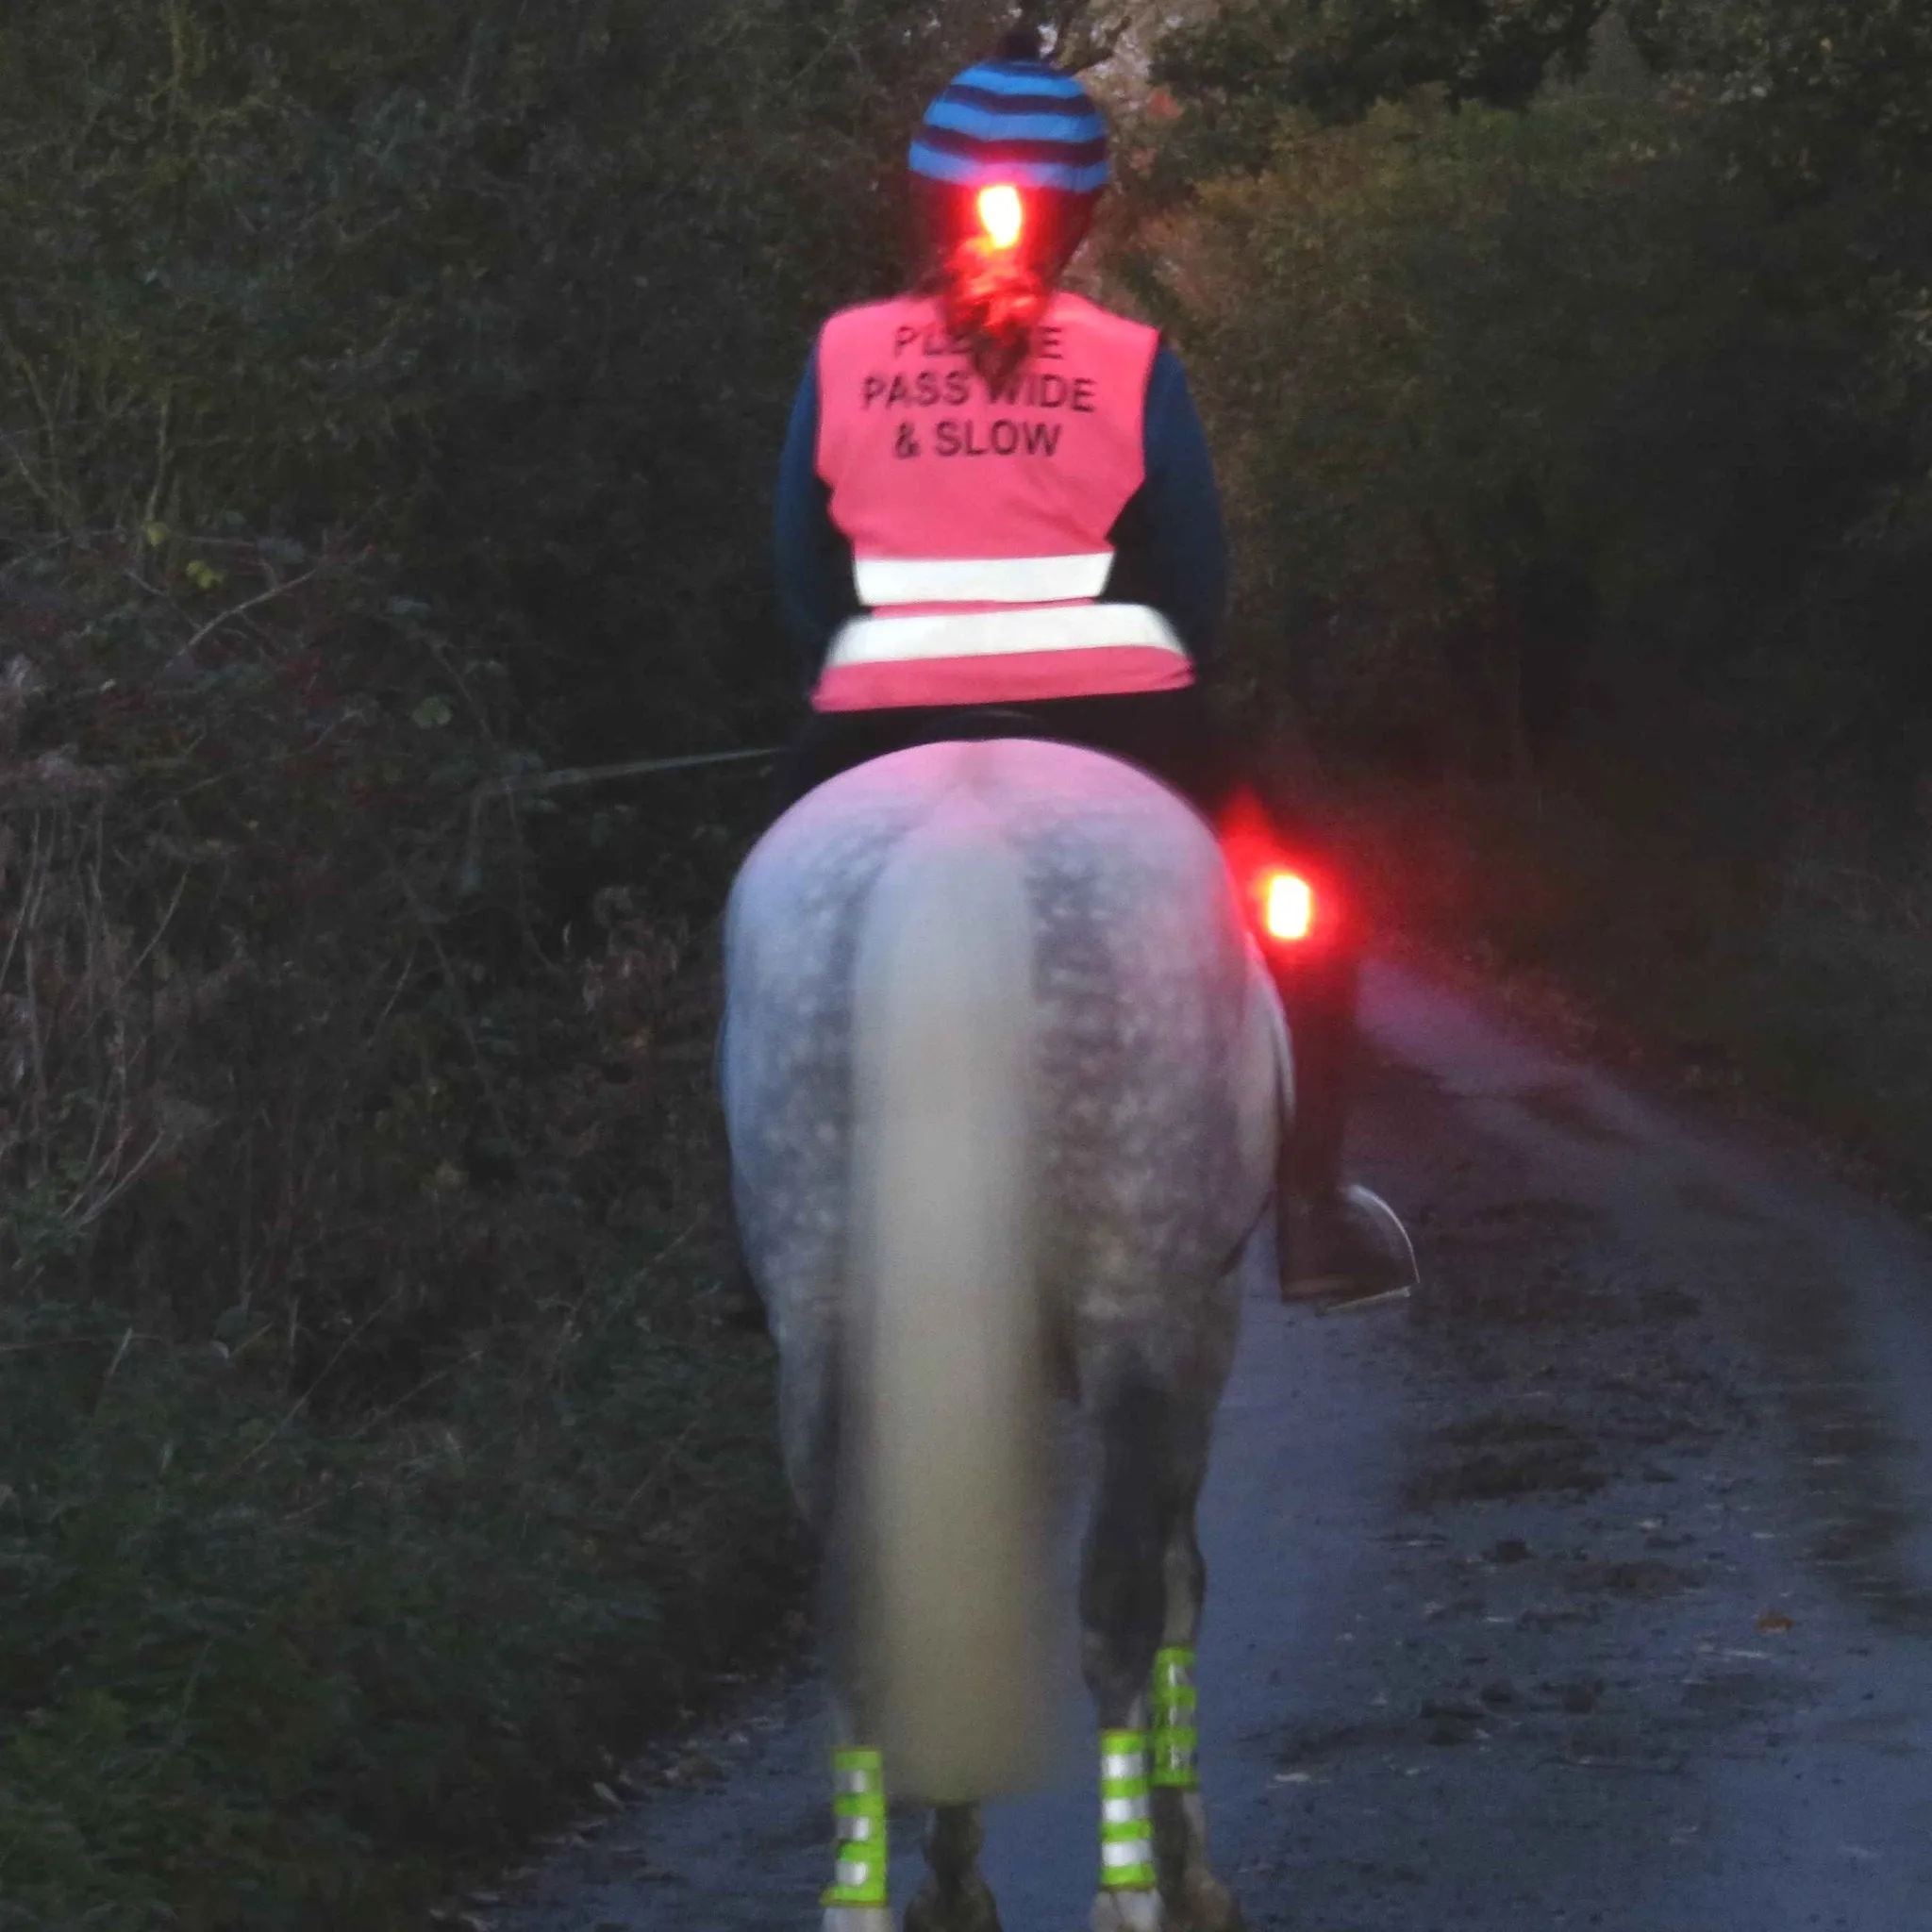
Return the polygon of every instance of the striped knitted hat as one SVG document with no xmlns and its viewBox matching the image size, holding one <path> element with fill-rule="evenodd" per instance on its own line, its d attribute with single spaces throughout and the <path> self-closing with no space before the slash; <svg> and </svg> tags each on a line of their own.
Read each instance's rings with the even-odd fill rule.
<svg viewBox="0 0 1932 1932">
<path fill-rule="evenodd" d="M 971 189 L 1001 184 L 1085 194 L 1096 192 L 1109 180 L 1105 125 L 1091 97 L 1075 80 L 1053 69 L 1039 54 L 1037 35 L 1015 33 L 1003 42 L 996 58 L 961 71 L 929 107 L 909 149 L 909 164 L 914 175 Z"/>
</svg>

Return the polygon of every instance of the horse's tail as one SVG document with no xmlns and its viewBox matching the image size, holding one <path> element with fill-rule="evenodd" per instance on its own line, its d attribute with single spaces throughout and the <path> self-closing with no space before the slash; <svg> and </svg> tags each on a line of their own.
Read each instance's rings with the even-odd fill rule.
<svg viewBox="0 0 1932 1932">
<path fill-rule="evenodd" d="M 848 1445 L 844 1473 L 857 1537 L 858 1678 L 894 1790 L 936 1803 L 974 1800 L 1025 1784 L 1039 1769 L 1044 1738 L 1045 1385 L 1035 1234 L 1034 1014 L 1031 924 L 1019 859 L 987 815 L 961 802 L 912 834 L 884 870 L 866 909 L 858 954 L 853 1015 L 855 1105 L 853 1243 L 847 1340 Z"/>
</svg>

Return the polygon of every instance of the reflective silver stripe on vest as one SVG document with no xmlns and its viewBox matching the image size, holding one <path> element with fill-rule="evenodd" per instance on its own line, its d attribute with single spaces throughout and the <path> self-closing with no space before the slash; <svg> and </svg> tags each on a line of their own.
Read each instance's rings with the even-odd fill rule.
<svg viewBox="0 0 1932 1932">
<path fill-rule="evenodd" d="M 840 629 L 826 660 L 826 668 L 1024 653 L 1120 647 L 1152 647 L 1186 658 L 1186 650 L 1164 617 L 1148 607 L 1124 604 L 1091 604 L 1011 610 L 902 617 L 878 616 L 855 619 Z"/>
<path fill-rule="evenodd" d="M 957 603 L 1038 604 L 1092 599 L 1102 594 L 1113 559 L 1110 551 L 1091 555 L 982 559 L 962 558 L 919 559 L 856 558 L 854 572 L 858 601 L 872 609 L 908 605 Z"/>
</svg>

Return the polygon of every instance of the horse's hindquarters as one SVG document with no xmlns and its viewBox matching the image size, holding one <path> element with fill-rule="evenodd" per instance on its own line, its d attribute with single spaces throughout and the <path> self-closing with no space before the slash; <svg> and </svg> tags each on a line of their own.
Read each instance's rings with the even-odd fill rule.
<svg viewBox="0 0 1932 1932">
<path fill-rule="evenodd" d="M 1011 1780 L 1040 1705 L 1026 1662 L 1041 1576 L 1034 1534 L 1047 1489 L 1034 1451 L 1042 1327 L 1071 1361 L 1091 1415 L 1171 1417 L 1147 1478 L 1165 1494 L 1164 1443 L 1200 1443 L 1234 1344 L 1235 1298 L 1220 1277 L 1270 1191 L 1285 1056 L 1212 837 L 1189 808 L 1154 782 L 1095 755 L 1053 745 L 997 742 L 908 751 L 831 781 L 786 816 L 749 860 L 732 898 L 724 1086 L 741 1232 L 779 1343 L 788 1465 L 807 1513 L 821 1530 L 857 1521 L 870 1591 L 844 1592 L 834 1663 L 866 1745 L 887 1739 L 889 1776 L 937 1797 L 976 1796 Z"/>
</svg>

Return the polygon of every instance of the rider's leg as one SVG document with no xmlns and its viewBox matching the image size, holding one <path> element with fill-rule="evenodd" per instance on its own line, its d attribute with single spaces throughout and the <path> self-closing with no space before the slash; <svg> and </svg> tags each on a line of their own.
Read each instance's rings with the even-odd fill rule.
<svg viewBox="0 0 1932 1932">
<path fill-rule="evenodd" d="M 1280 1273 L 1284 1296 L 1321 1298 L 1396 1286 L 1387 1278 L 1388 1257 L 1375 1243 L 1364 1243 L 1345 1203 L 1343 1170 L 1344 1143 L 1357 1053 L 1361 947 L 1358 928 L 1344 908 L 1336 931 L 1315 937 L 1306 957 L 1278 967 L 1275 975 L 1293 1048 L 1295 1077 L 1294 1111 L 1281 1163 Z"/>
<path fill-rule="evenodd" d="M 1269 949 L 1269 960 L 1293 1042 L 1296 1087 L 1293 1130 L 1284 1171 L 1292 1193 L 1313 1201 L 1337 1191 L 1342 1184 L 1343 1148 L 1357 1055 L 1359 993 L 1364 941 L 1362 918 L 1316 841 L 1298 828 L 1283 828 L 1276 824 L 1273 836 L 1291 861 L 1308 875 L 1315 893 L 1315 921 L 1307 940 Z"/>
<path fill-rule="evenodd" d="M 1413 1251 L 1396 1217 L 1374 1194 L 1346 1181 L 1343 1159 L 1349 1104 L 1355 1088 L 1359 1034 L 1357 1013 L 1364 948 L 1364 920 L 1316 842 L 1290 831 L 1283 841 L 1295 864 L 1308 874 L 1314 889 L 1316 918 L 1307 941 L 1268 949 L 1294 1051 L 1295 1091 L 1291 1126 L 1282 1148 L 1277 1194 L 1277 1253 L 1283 1298 L 1341 1304 L 1369 1300 L 1411 1287 L 1416 1279 Z"/>
<path fill-rule="evenodd" d="M 1364 916 L 1317 837 L 1275 815 L 1269 837 L 1314 889 L 1314 922 L 1305 940 L 1264 945 L 1292 1043 L 1295 1082 L 1291 1126 L 1282 1148 L 1278 1189 L 1278 1254 L 1282 1292 L 1287 1299 L 1348 1300 L 1403 1286 L 1395 1257 L 1376 1232 L 1362 1225 L 1344 1179 L 1344 1149 L 1359 1049 L 1358 1005 L 1365 941 Z"/>
</svg>

